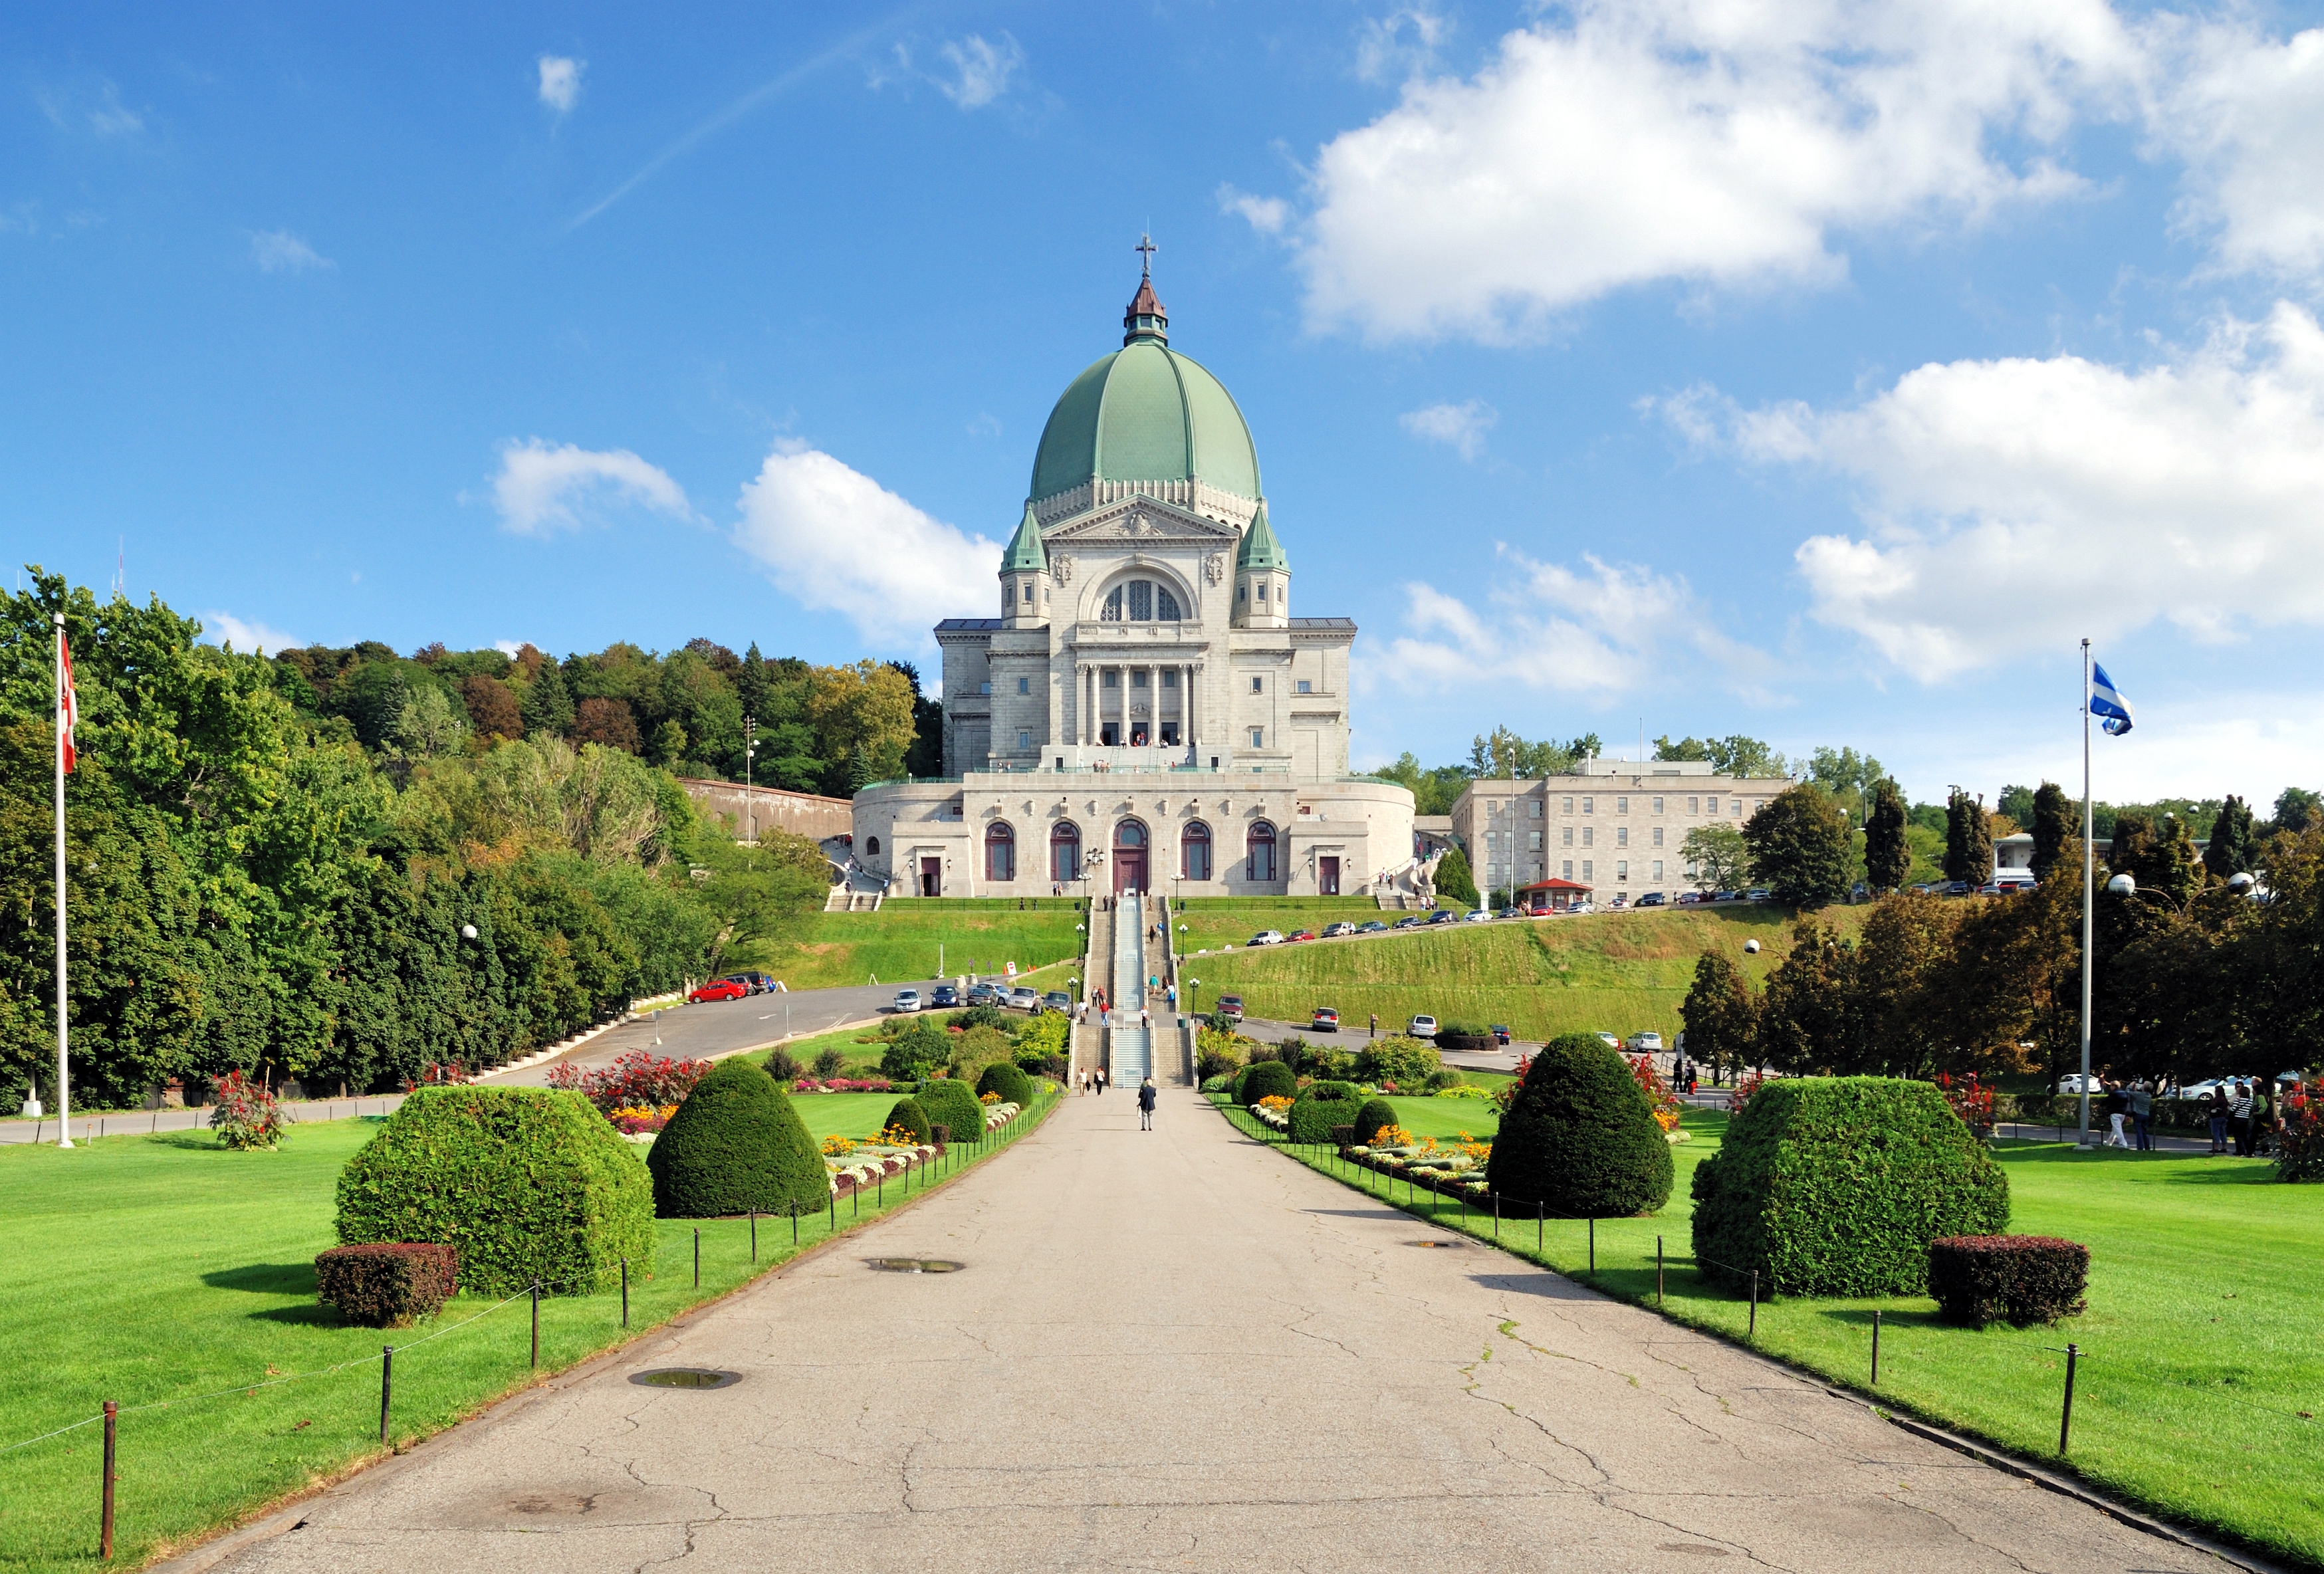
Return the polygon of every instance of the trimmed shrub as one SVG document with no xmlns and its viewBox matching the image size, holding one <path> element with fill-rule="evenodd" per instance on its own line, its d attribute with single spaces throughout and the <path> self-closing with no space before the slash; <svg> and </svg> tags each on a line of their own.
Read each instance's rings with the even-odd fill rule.
<svg viewBox="0 0 2324 1574">
<path fill-rule="evenodd" d="M 1443 1068 L 1440 1054 L 1433 1045 L 1415 1038 L 1399 1035 L 1367 1044 L 1357 1056 L 1356 1070 L 1360 1080 L 1376 1082 L 1394 1081 L 1400 1089 L 1416 1090 L 1424 1085 L 1430 1074 Z"/>
<path fill-rule="evenodd" d="M 975 1141 L 984 1130 L 983 1108 L 969 1083 L 953 1079 L 934 1079 L 924 1084 L 916 1095 L 926 1112 L 933 1128 L 939 1126 L 946 1128 L 948 1142 Z"/>
<path fill-rule="evenodd" d="M 1200 1084 L 1200 1091 L 1205 1094 L 1223 1092 L 1231 1095 L 1239 1078 L 1234 1074 L 1213 1074 L 1204 1076 Z"/>
<path fill-rule="evenodd" d="M 933 1140 L 931 1124 L 925 1108 L 915 1096 L 902 1098 L 892 1107 L 883 1125 L 883 1133 L 899 1128 L 908 1134 L 915 1144 L 927 1144 Z"/>
<path fill-rule="evenodd" d="M 752 1212 L 791 1214 L 822 1210 L 829 1193 L 829 1175 L 820 1150 L 784 1090 L 765 1072 L 740 1057 L 718 1063 L 696 1087 L 650 1147 L 646 1162 L 653 1178 L 657 1212 L 664 1218 L 708 1218 Z"/>
<path fill-rule="evenodd" d="M 1355 1117 L 1351 1137 L 1353 1146 L 1369 1146 L 1380 1129 L 1398 1124 L 1393 1106 L 1386 1099 L 1373 1098 L 1363 1102 Z"/>
<path fill-rule="evenodd" d="M 1034 1097 L 1030 1081 L 1020 1068 L 1012 1063 L 1004 1062 L 987 1066 L 976 1083 L 976 1092 L 980 1098 L 987 1092 L 997 1093 L 1003 1102 L 1014 1103 L 1022 1108 L 1029 1108 Z"/>
<path fill-rule="evenodd" d="M 1267 1097 L 1296 1098 L 1299 1091 L 1296 1075 L 1291 1067 L 1279 1061 L 1257 1061 L 1246 1070 L 1238 1089 L 1238 1101 L 1247 1107 Z"/>
<path fill-rule="evenodd" d="M 1493 1141 L 1486 1178 L 1489 1190 L 1517 1202 L 1535 1202 L 1561 1217 L 1618 1218 L 1655 1212 L 1667 1201 L 1674 1178 L 1673 1158 L 1651 1106 L 1623 1058 L 1591 1034 L 1569 1034 L 1553 1039 L 1534 1054 Z"/>
<path fill-rule="evenodd" d="M 327 1249 L 315 1258 L 318 1300 L 334 1306 L 345 1321 L 363 1327 L 406 1328 L 418 1319 L 434 1315 L 457 1291 L 457 1251 L 440 1244 L 401 1242 L 343 1246 Z"/>
<path fill-rule="evenodd" d="M 1996 1235 L 1952 1237 L 1931 1241 L 1928 1255 L 1928 1289 L 1948 1320 L 1974 1328 L 2002 1321 L 2021 1327 L 2080 1314 L 2085 1309 L 2089 1251 L 2081 1244 L 2057 1238 Z"/>
<path fill-rule="evenodd" d="M 1462 1079 L 1459 1072 L 1447 1068 L 1443 1068 L 1428 1075 L 1424 1084 L 1425 1091 L 1431 1094 L 1439 1093 L 1448 1089 L 1462 1086 Z"/>
<path fill-rule="evenodd" d="M 1289 1113 L 1289 1137 L 1293 1142 L 1316 1144 L 1329 1142 L 1333 1127 L 1351 1125 L 1364 1100 L 1354 1085 L 1342 1082 L 1315 1082 L 1299 1094 Z"/>
<path fill-rule="evenodd" d="M 1764 1290 L 1777 1293 L 1857 1296 L 1926 1293 L 1931 1241 L 1946 1236 L 2000 1234 L 2008 1225 L 2007 1176 L 1932 1084 L 1895 1078 L 1784 1078 L 1763 1082 L 1730 1123 L 1720 1151 L 1695 1170 L 1692 1248 L 1706 1272 L 1736 1280 L 1757 1269 Z"/>
<path fill-rule="evenodd" d="M 655 1247 L 652 1181 L 634 1148 L 577 1092 L 537 1089 L 458 1086 L 417 1089 L 343 1169 L 337 1186 L 337 1231 L 343 1245 L 428 1242 L 454 1247 L 463 1279 L 472 1292 L 505 1296 L 539 1281 L 554 1294 L 586 1294 L 612 1286 L 624 1256 L 640 1270 L 651 1268 Z"/>
</svg>

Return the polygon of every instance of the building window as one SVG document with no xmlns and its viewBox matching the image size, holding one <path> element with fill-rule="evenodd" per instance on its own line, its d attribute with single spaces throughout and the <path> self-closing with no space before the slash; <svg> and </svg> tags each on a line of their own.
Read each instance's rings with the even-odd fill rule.
<svg viewBox="0 0 2324 1574">
<path fill-rule="evenodd" d="M 1123 610 L 1123 588 L 1117 585 L 1105 598 L 1101 613 L 1101 621 L 1117 622 L 1122 621 Z"/>
<path fill-rule="evenodd" d="M 1246 600 L 1248 587 L 1247 584 L 1239 584 L 1237 595 L 1238 602 L 1242 602 Z"/>
<path fill-rule="evenodd" d="M 1742 814 L 1742 801 L 1738 798 L 1731 800 L 1730 806 L 1730 815 L 1735 817 L 1740 817 Z"/>
<path fill-rule="evenodd" d="M 868 856 L 877 856 L 881 851 L 878 836 L 871 836 L 866 839 L 866 852 Z"/>
<path fill-rule="evenodd" d="M 1652 868 L 1653 871 L 1653 880 L 1658 884 L 1664 879 L 1664 867 L 1663 861 L 1653 861 Z"/>
<path fill-rule="evenodd" d="M 1313 692 L 1311 681 L 1306 679 L 1296 680 L 1296 692 L 1300 694 L 1309 694 Z"/>
<path fill-rule="evenodd" d="M 1269 598 L 1269 588 L 1267 582 L 1259 582 L 1258 599 L 1261 604 L 1267 603 Z"/>
<path fill-rule="evenodd" d="M 1584 796 L 1582 800 L 1582 812 L 1584 815 L 1594 814 L 1594 796 Z"/>
<path fill-rule="evenodd" d="M 1594 827 L 1582 827 L 1582 845 L 1586 847 L 1594 845 Z"/>
<path fill-rule="evenodd" d="M 1018 681 L 1018 688 L 1017 692 L 1020 695 L 1029 695 L 1029 677 L 1020 677 Z"/>
<path fill-rule="evenodd" d="M 1031 748 L 1031 735 L 1028 730 L 1019 730 L 1018 736 L 1018 749 L 1019 752 L 1028 751 Z"/>
<path fill-rule="evenodd" d="M 1128 586 L 1128 618 L 1131 621 L 1144 621 L 1152 620 L 1152 584 L 1146 580 L 1132 581 Z"/>
<path fill-rule="evenodd" d="M 1617 846 L 1624 848 L 1628 847 L 1628 826 L 1617 827 Z"/>
<path fill-rule="evenodd" d="M 1247 837 L 1247 879 L 1256 883 L 1272 883 L 1277 878 L 1277 839 L 1275 828 L 1266 820 L 1253 822 Z"/>
<path fill-rule="evenodd" d="M 1212 877 L 1212 839 L 1209 827 L 1204 822 L 1194 821 L 1187 824 L 1182 831 L 1180 840 L 1183 879 L 1207 882 Z"/>
<path fill-rule="evenodd" d="M 1051 879 L 1063 885 L 1081 878 L 1081 860 L 1080 839 L 1077 826 L 1072 821 L 1061 821 L 1053 826 L 1050 838 Z"/>
<path fill-rule="evenodd" d="M 1253 676 L 1250 679 L 1250 692 L 1256 694 L 1263 692 L 1263 678 L 1259 676 Z"/>
<path fill-rule="evenodd" d="M 990 695 L 991 692 L 991 685 L 989 679 L 980 683 L 980 694 L 983 695 Z"/>
<path fill-rule="evenodd" d="M 1583 861 L 1582 866 L 1582 881 L 1586 884 L 1594 879 L 1594 865 L 1593 861 Z"/>
<path fill-rule="evenodd" d="M 1630 810 L 1627 796 L 1618 797 L 1616 814 L 1627 815 Z"/>
<path fill-rule="evenodd" d="M 1536 818 L 1543 818 L 1543 801 L 1539 799 L 1528 799 L 1527 804 L 1529 817 Z"/>
<path fill-rule="evenodd" d="M 1657 826 L 1653 829 L 1652 837 L 1652 844 L 1658 848 L 1665 844 L 1665 827 Z"/>
<path fill-rule="evenodd" d="M 1628 878 L 1628 861 L 1617 861 L 1617 869 L 1616 879 L 1618 883 L 1627 883 Z"/>
<path fill-rule="evenodd" d="M 1260 749 L 1264 747 L 1263 740 L 1264 729 L 1253 728 L 1250 732 L 1250 746 L 1254 749 Z"/>
<path fill-rule="evenodd" d="M 1148 675 L 1143 667 L 1133 670 L 1131 677 L 1131 687 L 1148 687 Z"/>
<path fill-rule="evenodd" d="M 1572 796 L 1564 796 L 1562 799 L 1562 806 L 1561 813 L 1569 815 L 1574 813 L 1575 800 Z"/>
<path fill-rule="evenodd" d="M 1696 815 L 1700 814 L 1699 796 L 1690 796 L 1687 800 L 1687 815 Z"/>
<path fill-rule="evenodd" d="M 1101 686 L 1107 688 L 1119 687 L 1119 671 L 1110 667 L 1102 671 L 1101 677 Z"/>
<path fill-rule="evenodd" d="M 1569 847 L 1574 845 L 1574 827 L 1568 825 L 1561 828 L 1561 844 Z"/>
<path fill-rule="evenodd" d="M 1542 832 L 1536 831 L 1529 833 L 1529 851 L 1540 851 L 1543 846 Z"/>
<path fill-rule="evenodd" d="M 1182 614 L 1174 594 L 1168 588 L 1157 586 L 1156 617 L 1158 621 L 1177 621 L 1181 620 Z"/>
<path fill-rule="evenodd" d="M 1162 676 L 1161 686 L 1167 688 L 1177 687 L 1178 675 L 1175 667 L 1164 669 Z"/>
<path fill-rule="evenodd" d="M 1561 861 L 1561 878 L 1571 880 L 1573 873 L 1573 863 L 1571 860 Z"/>
<path fill-rule="evenodd" d="M 1653 814 L 1658 816 L 1663 815 L 1665 811 L 1664 800 L 1660 796 L 1653 798 L 1652 808 Z"/>
<path fill-rule="evenodd" d="M 1015 855 L 1013 828 L 1006 823 L 996 821 L 988 826 L 985 837 L 985 879 L 998 882 L 1010 882 L 1015 879 Z"/>
</svg>

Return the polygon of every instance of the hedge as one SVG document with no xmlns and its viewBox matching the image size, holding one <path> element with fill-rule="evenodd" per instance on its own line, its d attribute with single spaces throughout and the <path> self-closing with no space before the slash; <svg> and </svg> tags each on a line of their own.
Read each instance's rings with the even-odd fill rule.
<svg viewBox="0 0 2324 1574">
<path fill-rule="evenodd" d="M 1667 1201 L 1674 1179 L 1673 1156 L 1646 1095 L 1623 1058 L 1591 1034 L 1568 1034 L 1551 1040 L 1534 1055 L 1494 1137 L 1485 1178 L 1491 1192 L 1519 1203 L 1539 1203 L 1551 1214 L 1572 1218 L 1618 1218 L 1654 1212 Z"/>
<path fill-rule="evenodd" d="M 907 1096 L 897 1102 L 891 1109 L 883 1126 L 883 1132 L 900 1127 L 909 1134 L 914 1143 L 923 1145 L 932 1142 L 932 1127 L 926 1108 L 916 1096 Z"/>
<path fill-rule="evenodd" d="M 345 1321 L 362 1326 L 402 1329 L 420 1318 L 434 1315 L 457 1291 L 457 1253 L 452 1247 L 436 1244 L 400 1242 L 342 1246 L 327 1249 L 315 1258 L 318 1301 L 334 1306 Z"/>
<path fill-rule="evenodd" d="M 1247 1068 L 1238 1087 L 1238 1102 L 1246 1107 L 1268 1097 L 1296 1098 L 1299 1091 L 1296 1075 L 1290 1067 L 1279 1061 L 1258 1061 Z"/>
<path fill-rule="evenodd" d="M 1023 1070 L 1012 1062 L 1002 1062 L 987 1066 L 976 1082 L 976 1091 L 980 1098 L 988 1091 L 998 1094 L 1001 1101 L 1017 1105 L 1021 1109 L 1029 1108 L 1033 1099 L 1032 1083 Z"/>
<path fill-rule="evenodd" d="M 1948 1320 L 1976 1328 L 2004 1320 L 2017 1326 L 2052 1322 L 2085 1311 L 2089 1253 L 2082 1244 L 2057 1238 L 1997 1235 L 1953 1237 L 1931 1242 L 1928 1261 L 1929 1291 Z"/>
<path fill-rule="evenodd" d="M 2009 1206 L 2007 1177 L 1933 1084 L 1899 1078 L 1790 1078 L 1764 1083 L 1729 1125 L 1720 1151 L 1695 1170 L 1692 1247 L 1705 1272 L 1736 1282 L 1756 1270 L 1769 1293 L 1847 1296 L 1925 1293 L 1931 1241 L 1948 1236 L 2000 1234 L 2007 1226 Z"/>
<path fill-rule="evenodd" d="M 511 1295 L 539 1280 L 550 1293 L 586 1295 L 615 1284 L 623 1256 L 642 1272 L 652 1267 L 655 1242 L 652 1182 L 634 1149 L 579 1092 L 537 1089 L 466 1087 L 421 1088 L 410 1093 L 373 1139 L 347 1162 L 337 1185 L 337 1231 L 342 1245 L 429 1242 L 455 1248 L 466 1288 L 484 1294 Z"/>
<path fill-rule="evenodd" d="M 1406 1036 L 1399 1035 L 1368 1043 L 1357 1054 L 1354 1070 L 1360 1080 L 1374 1082 L 1392 1081 L 1407 1092 L 1419 1088 L 1431 1073 L 1443 1068 L 1441 1056 L 1434 1045 Z"/>
<path fill-rule="evenodd" d="M 1359 1109 L 1353 1121 L 1352 1142 L 1353 1146 L 1369 1146 L 1381 1129 L 1398 1125 L 1397 1114 L 1392 1105 L 1385 1099 L 1374 1098 L 1364 1102 Z"/>
<path fill-rule="evenodd" d="M 648 1152 L 658 1213 L 664 1218 L 715 1218 L 751 1212 L 789 1214 L 822 1210 L 830 1192 L 829 1174 L 817 1144 L 785 1092 L 764 1070 L 744 1059 L 722 1061 L 699 1081 Z"/>
<path fill-rule="evenodd" d="M 968 1083 L 952 1079 L 933 1079 L 924 1083 L 916 1094 L 933 1128 L 940 1125 L 946 1128 L 948 1143 L 972 1143 L 979 1140 L 983 1130 L 983 1107 Z"/>
<path fill-rule="evenodd" d="M 1289 1139 L 1301 1144 L 1321 1144 L 1331 1140 L 1333 1128 L 1352 1124 L 1364 1100 L 1356 1086 L 1343 1082 L 1318 1081 L 1301 1091 L 1289 1111 Z"/>
</svg>

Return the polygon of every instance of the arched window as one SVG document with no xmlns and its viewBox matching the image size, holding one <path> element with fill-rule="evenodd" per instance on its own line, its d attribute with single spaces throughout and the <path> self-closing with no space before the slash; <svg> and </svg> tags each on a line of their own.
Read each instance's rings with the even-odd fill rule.
<svg viewBox="0 0 2324 1574">
<path fill-rule="evenodd" d="M 867 855 L 877 856 L 880 851 L 879 840 L 876 836 L 867 837 L 866 845 Z"/>
<path fill-rule="evenodd" d="M 1130 621 L 1146 621 L 1152 618 L 1152 584 L 1150 581 L 1136 580 L 1128 584 L 1128 617 Z"/>
<path fill-rule="evenodd" d="M 1100 621 L 1180 621 L 1184 614 L 1175 594 L 1168 586 L 1150 580 L 1135 579 L 1116 585 L 1104 596 L 1100 613 Z"/>
<path fill-rule="evenodd" d="M 1181 832 L 1182 875 L 1185 879 L 1206 881 L 1212 878 L 1212 838 L 1208 825 L 1199 821 L 1187 823 Z"/>
<path fill-rule="evenodd" d="M 985 837 L 985 879 L 997 882 L 1012 882 L 1015 879 L 1015 851 L 1013 828 L 1005 822 L 994 822 L 988 826 Z"/>
<path fill-rule="evenodd" d="M 1080 837 L 1077 826 L 1070 821 L 1060 821 L 1053 827 L 1050 838 L 1051 879 L 1061 884 L 1073 881 L 1081 877 Z"/>
<path fill-rule="evenodd" d="M 1128 848 L 1141 847 L 1145 846 L 1146 832 L 1142 824 L 1133 820 L 1125 820 L 1117 824 L 1115 838 L 1117 846 Z"/>
<path fill-rule="evenodd" d="M 1261 820 L 1253 823 L 1248 833 L 1248 879 L 1257 883 L 1272 883 L 1277 878 L 1277 832 L 1270 823 Z"/>
<path fill-rule="evenodd" d="M 1157 586 L 1156 619 L 1161 621 L 1180 621 L 1182 614 L 1174 594 L 1167 587 Z"/>
<path fill-rule="evenodd" d="M 1123 615 L 1123 587 L 1117 586 L 1106 595 L 1100 616 L 1102 621 L 1121 621 Z"/>
</svg>

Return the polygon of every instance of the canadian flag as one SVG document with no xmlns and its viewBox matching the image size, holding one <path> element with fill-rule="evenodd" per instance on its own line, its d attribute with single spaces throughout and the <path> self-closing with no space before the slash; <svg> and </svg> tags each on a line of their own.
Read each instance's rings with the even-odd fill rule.
<svg viewBox="0 0 2324 1574">
<path fill-rule="evenodd" d="M 69 773 L 74 769 L 77 759 L 74 734 L 78 718 L 78 707 L 68 640 L 60 628 L 58 632 L 60 682 L 59 722 L 62 756 L 62 769 Z"/>
</svg>

